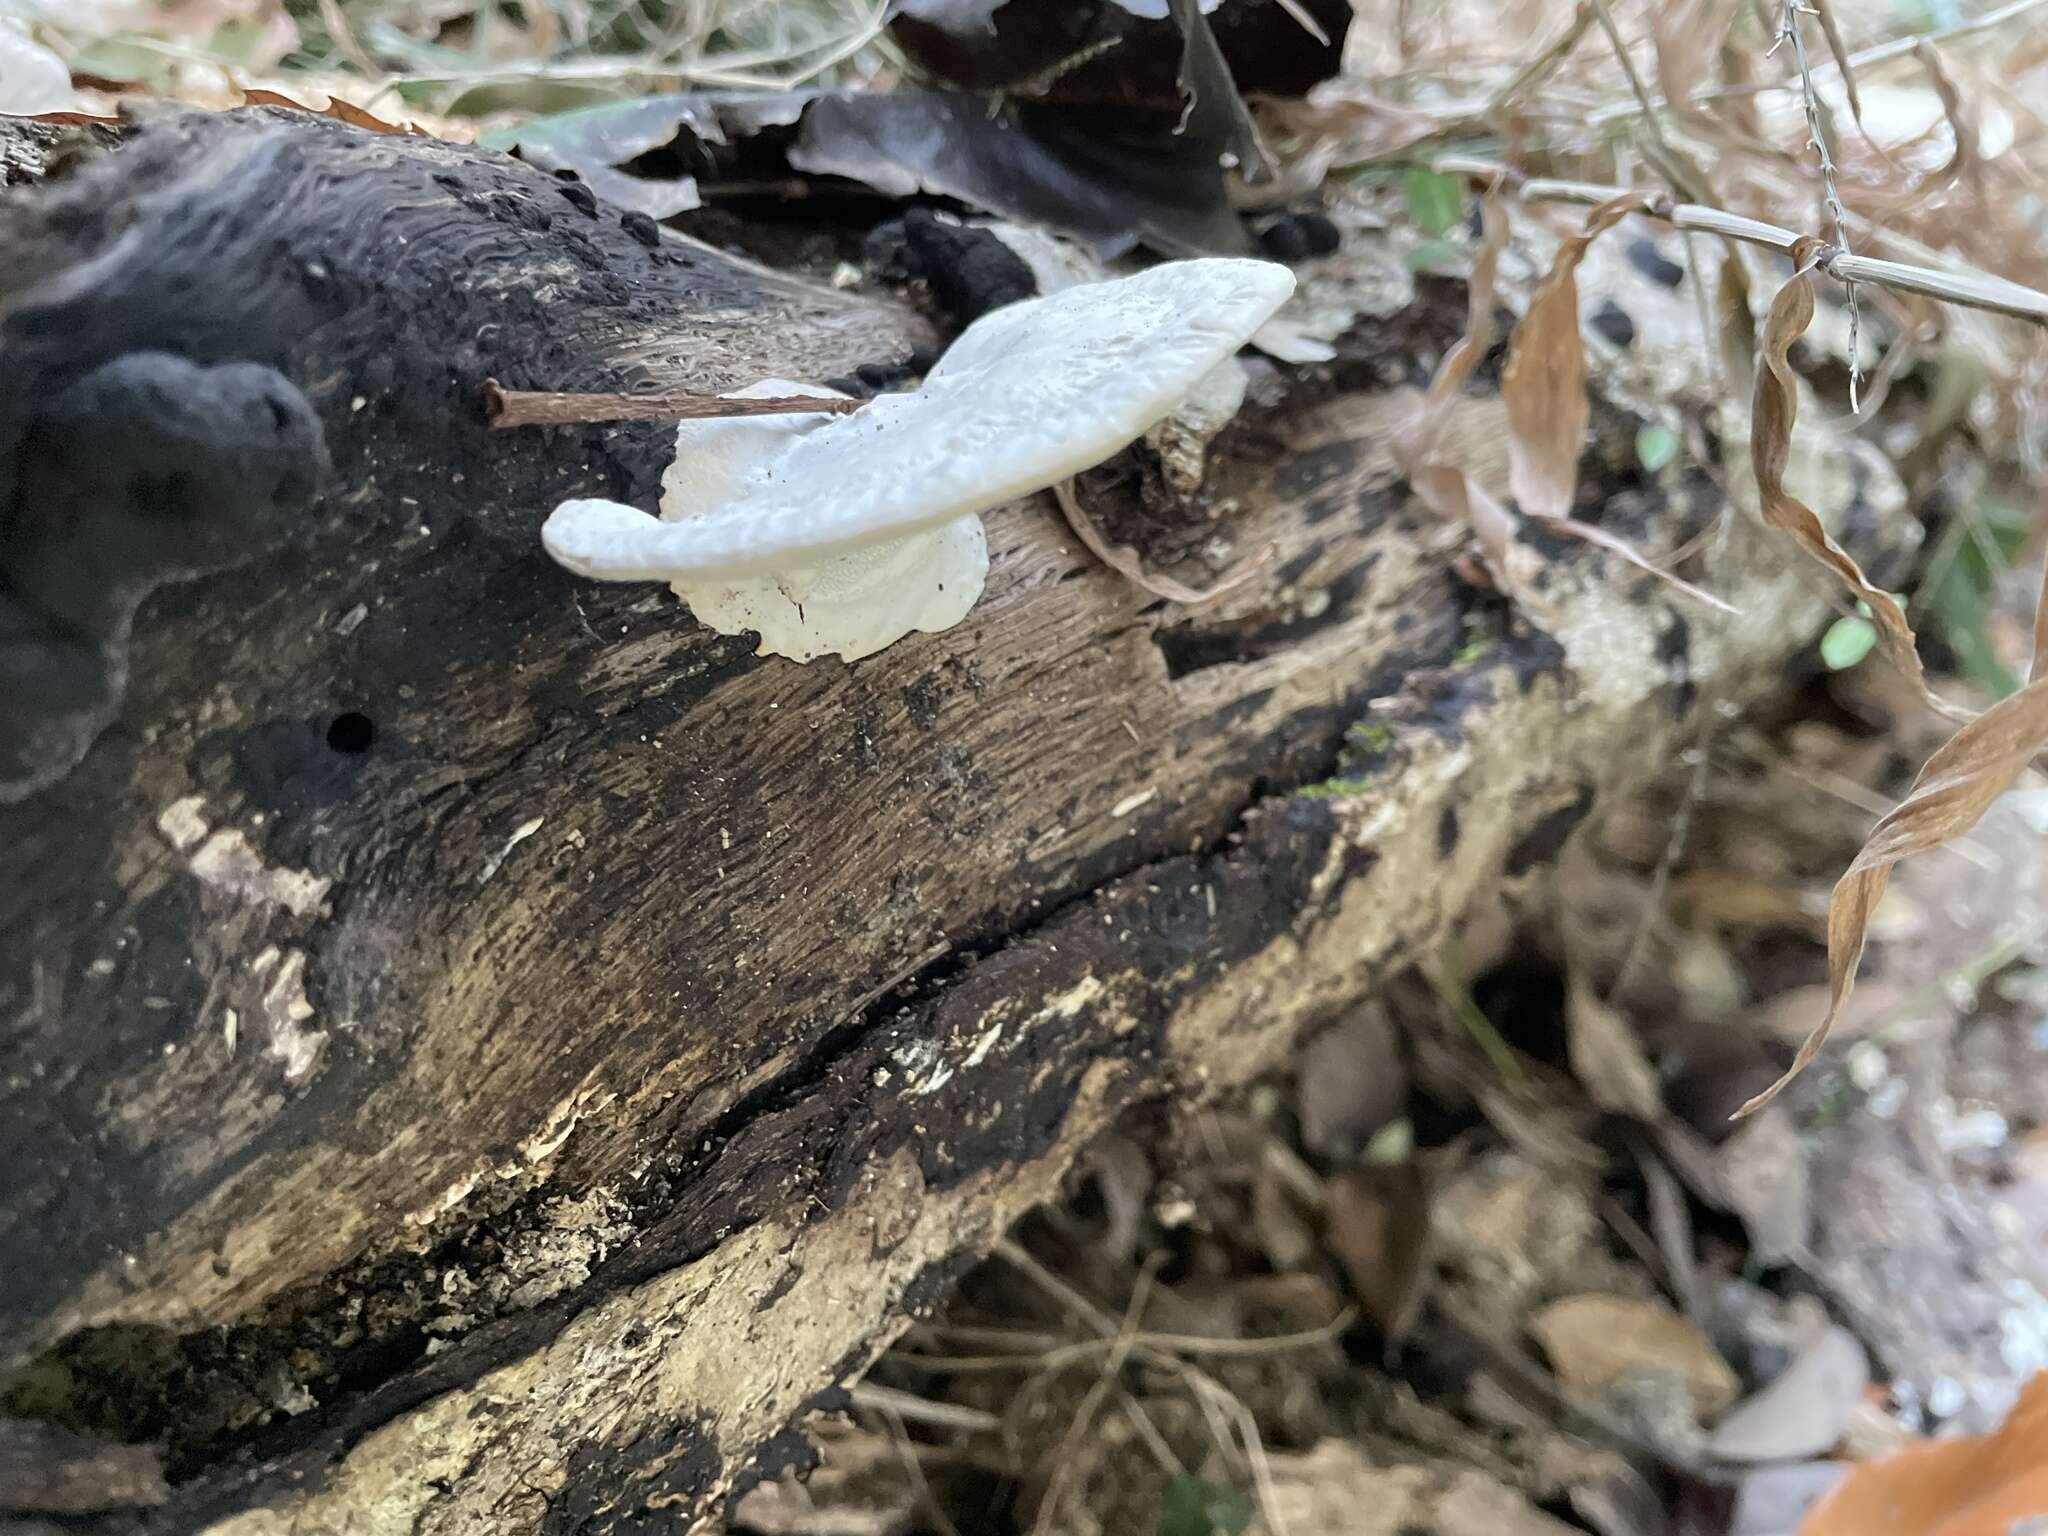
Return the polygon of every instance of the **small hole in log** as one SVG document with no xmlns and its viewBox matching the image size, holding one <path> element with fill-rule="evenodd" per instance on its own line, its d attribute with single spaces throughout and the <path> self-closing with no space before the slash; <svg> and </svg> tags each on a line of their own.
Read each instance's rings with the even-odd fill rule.
<svg viewBox="0 0 2048 1536">
<path fill-rule="evenodd" d="M 375 734 L 374 724 L 367 715 L 353 710 L 336 715 L 326 733 L 327 744 L 336 752 L 353 755 L 366 752 L 373 743 Z"/>
</svg>

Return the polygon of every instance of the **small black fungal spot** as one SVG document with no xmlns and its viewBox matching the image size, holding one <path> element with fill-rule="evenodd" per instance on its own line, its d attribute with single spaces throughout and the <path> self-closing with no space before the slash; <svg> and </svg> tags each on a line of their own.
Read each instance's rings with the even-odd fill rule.
<svg viewBox="0 0 2048 1536">
<path fill-rule="evenodd" d="M 1459 819 L 1455 807 L 1446 806 L 1440 814 L 1437 831 L 1437 847 L 1441 857 L 1449 857 L 1457 843 L 1460 831 Z"/>
<path fill-rule="evenodd" d="M 1682 615 L 1672 611 L 1669 615 L 1669 624 L 1657 636 L 1654 649 L 1654 656 L 1657 661 L 1668 666 L 1686 660 L 1689 656 L 1690 639 L 1688 625 Z"/>
<path fill-rule="evenodd" d="M 1635 339 L 1635 327 L 1631 318 L 1612 298 L 1605 300 L 1590 320 L 1593 329 L 1616 347 L 1629 347 Z"/>
<path fill-rule="evenodd" d="M 1591 789 L 1581 788 L 1574 801 L 1541 817 L 1511 849 L 1505 863 L 1505 873 L 1510 877 L 1520 876 L 1538 865 L 1550 862 L 1560 853 L 1567 839 L 1589 812 L 1593 799 Z"/>
<path fill-rule="evenodd" d="M 327 745 L 336 752 L 351 755 L 367 752 L 375 739 L 375 725 L 368 716 L 358 711 L 347 711 L 335 716 L 329 725 L 326 735 Z"/>
<path fill-rule="evenodd" d="M 1257 231 L 1258 244 L 1266 254 L 1285 260 L 1324 256 L 1337 252 L 1341 243 L 1341 235 L 1336 225 L 1326 215 L 1312 211 L 1280 215 Z"/>
<path fill-rule="evenodd" d="M 876 277 L 893 284 L 923 283 L 951 323 L 963 326 L 993 310 L 1037 295 L 1036 279 L 1026 262 L 989 231 L 942 220 L 929 209 L 914 208 L 871 229 L 864 243 L 864 260 Z"/>
<path fill-rule="evenodd" d="M 1652 280 L 1667 288 L 1675 290 L 1683 283 L 1686 268 L 1664 255 L 1653 240 L 1645 237 L 1634 240 L 1626 247 L 1626 256 L 1630 264 Z"/>
<path fill-rule="evenodd" d="M 648 214 L 638 211 L 629 211 L 621 215 L 620 222 L 622 228 L 629 236 L 650 249 L 657 247 L 661 239 L 659 227 Z"/>
</svg>

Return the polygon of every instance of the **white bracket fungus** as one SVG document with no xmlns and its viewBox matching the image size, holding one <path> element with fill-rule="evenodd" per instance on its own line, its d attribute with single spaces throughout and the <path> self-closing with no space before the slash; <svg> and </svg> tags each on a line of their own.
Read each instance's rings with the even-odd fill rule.
<svg viewBox="0 0 2048 1536">
<path fill-rule="evenodd" d="M 1294 279 L 1281 265 L 1238 258 L 1166 263 L 1130 277 L 1075 288 L 993 311 L 963 332 L 916 392 L 880 396 L 850 415 L 698 419 L 679 425 L 676 461 L 665 476 L 661 519 L 607 500 L 573 500 L 558 506 L 541 531 L 548 554 L 573 572 L 604 581 L 668 580 L 700 619 L 721 633 L 760 632 L 760 652 L 807 660 L 835 651 L 850 661 L 873 653 L 913 630 L 940 631 L 962 620 L 981 592 L 988 560 L 978 513 L 1097 465 L 1165 419 L 1288 298 Z M 766 380 L 742 395 L 831 392 Z"/>
</svg>

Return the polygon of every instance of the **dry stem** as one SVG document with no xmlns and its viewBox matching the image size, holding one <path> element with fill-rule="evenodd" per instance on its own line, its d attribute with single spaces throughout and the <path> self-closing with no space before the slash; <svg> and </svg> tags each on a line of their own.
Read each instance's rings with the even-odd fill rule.
<svg viewBox="0 0 2048 1536">
<path fill-rule="evenodd" d="M 493 430 L 534 425 L 560 425 L 615 421 L 665 421 L 805 413 L 846 414 L 858 410 L 864 401 L 811 395 L 740 398 L 686 394 L 635 395 L 540 392 L 506 390 L 494 380 L 486 380 L 483 391 L 486 420 Z"/>
<path fill-rule="evenodd" d="M 1988 274 L 1921 267 L 1857 255 L 1789 229 L 1706 206 L 1674 202 L 1662 193 L 1643 192 L 1647 213 L 1680 229 L 1727 237 L 1794 256 L 1796 250 L 1818 250 L 1818 267 L 1843 283 L 1867 282 L 1898 291 L 1915 293 L 2048 326 L 2048 294 Z M 1597 206 L 1625 193 L 1629 189 L 1603 184 L 1529 177 L 1482 157 L 1448 154 L 1431 157 L 1425 162 L 1431 170 L 1485 182 L 1504 177 L 1511 188 L 1528 200 Z"/>
</svg>

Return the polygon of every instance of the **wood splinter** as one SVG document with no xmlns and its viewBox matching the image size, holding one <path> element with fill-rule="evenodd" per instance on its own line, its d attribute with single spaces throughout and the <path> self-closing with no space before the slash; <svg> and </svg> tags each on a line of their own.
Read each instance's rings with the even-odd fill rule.
<svg viewBox="0 0 2048 1536">
<path fill-rule="evenodd" d="M 482 388 L 486 422 L 494 430 L 536 425 L 559 425 L 619 421 L 657 421 L 802 413 L 849 414 L 864 405 L 862 400 L 797 396 L 742 398 L 688 394 L 632 395 L 509 390 L 488 378 Z"/>
</svg>

